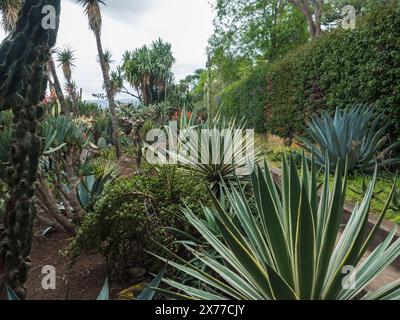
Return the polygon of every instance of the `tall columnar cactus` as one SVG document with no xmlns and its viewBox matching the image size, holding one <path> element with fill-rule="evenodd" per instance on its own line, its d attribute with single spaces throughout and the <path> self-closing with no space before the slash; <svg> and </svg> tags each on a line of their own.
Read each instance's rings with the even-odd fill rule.
<svg viewBox="0 0 400 320">
<path fill-rule="evenodd" d="M 34 191 L 41 148 L 41 141 L 37 134 L 38 120 L 42 117 L 43 111 L 39 104 L 44 99 L 47 80 L 47 74 L 46 65 L 48 61 L 51 47 L 55 44 L 59 22 L 60 6 L 60 0 L 25 0 L 16 27 L 0 46 L 0 111 L 11 109 L 13 113 L 13 127 L 9 165 L 6 172 L 6 179 L 10 192 L 10 199 L 6 205 L 4 226 L 0 233 L 0 289 L 6 284 L 12 288 L 21 297 L 25 297 L 25 284 L 29 267 L 29 256 L 31 249 L 33 223 L 35 216 L 35 208 L 33 202 Z"/>
</svg>

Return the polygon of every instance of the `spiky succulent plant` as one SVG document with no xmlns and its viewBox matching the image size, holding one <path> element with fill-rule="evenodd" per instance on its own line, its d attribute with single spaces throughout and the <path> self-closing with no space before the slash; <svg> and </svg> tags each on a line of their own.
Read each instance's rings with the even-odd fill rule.
<svg viewBox="0 0 400 320">
<path fill-rule="evenodd" d="M 373 172 L 376 162 L 380 166 L 388 166 L 400 163 L 400 158 L 393 158 L 392 153 L 400 146 L 400 142 L 388 145 L 388 138 L 386 134 L 387 127 L 379 127 L 381 121 L 381 117 L 375 115 L 373 109 L 361 106 L 356 106 L 352 108 L 344 110 L 337 109 L 333 118 L 327 111 L 323 112 L 322 117 L 314 115 L 308 129 L 309 140 L 305 138 L 298 138 L 304 145 L 305 149 L 315 154 L 316 162 L 320 165 L 324 165 L 327 156 L 332 164 L 340 160 L 343 168 L 347 158 L 349 172 L 358 170 L 366 172 Z"/>
<path fill-rule="evenodd" d="M 395 240 L 396 228 L 374 251 L 367 253 L 390 204 L 390 198 L 373 230 L 368 230 L 368 220 L 371 201 L 377 177 L 376 172 L 363 201 L 356 205 L 346 226 L 342 230 L 347 176 L 342 177 L 342 168 L 338 165 L 332 186 L 330 182 L 329 163 L 325 166 L 325 175 L 320 198 L 318 194 L 317 169 L 313 163 L 310 168 L 303 156 L 302 168 L 299 172 L 293 159 L 283 161 L 282 187 L 278 189 L 266 164 L 264 169 L 258 168 L 251 176 L 253 195 L 246 194 L 241 186 L 225 190 L 231 211 L 220 201 L 214 197 L 215 208 L 203 208 L 207 215 L 212 217 L 215 224 L 209 225 L 207 221 L 197 216 L 187 207 L 183 213 L 205 240 L 207 245 L 195 246 L 192 241 L 185 244 L 195 257 L 214 272 L 208 272 L 177 256 L 171 260 L 160 258 L 201 284 L 200 286 L 187 285 L 171 279 L 164 279 L 165 283 L 178 290 L 173 292 L 160 290 L 169 296 L 176 298 L 215 300 L 233 299 L 246 300 L 343 300 L 360 299 L 371 300 L 400 299 L 400 279 L 373 292 L 365 292 L 367 286 L 383 272 L 400 254 L 400 239 Z M 207 247 L 213 249 L 216 255 L 209 254 Z M 249 203 L 254 195 L 255 207 Z"/>
</svg>

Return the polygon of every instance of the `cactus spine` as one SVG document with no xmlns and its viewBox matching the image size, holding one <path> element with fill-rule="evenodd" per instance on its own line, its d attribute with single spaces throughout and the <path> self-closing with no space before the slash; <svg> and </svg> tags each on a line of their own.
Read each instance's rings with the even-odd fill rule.
<svg viewBox="0 0 400 320">
<path fill-rule="evenodd" d="M 33 199 L 35 191 L 34 187 L 37 176 L 37 172 L 41 150 L 41 141 L 37 134 L 38 120 L 43 116 L 43 111 L 39 104 L 44 99 L 47 80 L 47 72 L 46 65 L 48 61 L 51 47 L 55 44 L 59 22 L 60 6 L 60 0 L 25 0 L 16 26 L 11 33 L 0 46 L 0 111 L 11 109 L 13 113 L 13 128 L 9 166 L 6 172 L 6 179 L 10 192 L 10 199 L 6 205 L 6 209 L 3 229 L 0 232 L 0 289 L 6 284 L 12 288 L 22 299 L 25 295 L 25 284 L 29 267 L 29 256 L 31 249 L 33 224 L 36 215 Z M 54 10 L 55 16 L 47 18 L 54 19 L 56 25 L 55 29 L 43 27 L 42 21 L 51 11 L 42 14 L 45 5 Z"/>
</svg>

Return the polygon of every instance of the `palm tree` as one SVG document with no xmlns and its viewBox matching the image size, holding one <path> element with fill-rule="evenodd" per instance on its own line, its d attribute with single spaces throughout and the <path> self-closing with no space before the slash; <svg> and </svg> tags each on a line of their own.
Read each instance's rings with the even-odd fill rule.
<svg viewBox="0 0 400 320">
<path fill-rule="evenodd" d="M 112 52 L 107 49 L 106 49 L 103 55 L 106 66 L 107 73 L 110 73 L 110 65 L 115 62 L 114 61 L 112 58 Z M 101 63 L 101 60 L 99 55 L 97 62 Z"/>
<path fill-rule="evenodd" d="M 85 13 L 88 17 L 89 23 L 89 27 L 93 32 L 95 36 L 97 45 L 98 54 L 100 62 L 101 69 L 103 74 L 104 83 L 106 90 L 110 109 L 112 116 L 112 122 L 113 140 L 116 149 L 116 153 L 118 160 L 121 156 L 121 150 L 118 133 L 118 124 L 116 115 L 116 111 L 114 97 L 110 79 L 109 70 L 103 49 L 101 39 L 102 18 L 100 6 L 101 4 L 106 5 L 105 1 L 101 0 L 77 0 L 77 3 L 82 5 L 84 9 Z"/>
<path fill-rule="evenodd" d="M 54 87 L 56 94 L 60 103 L 61 108 L 61 112 L 64 114 L 68 114 L 69 112 L 65 99 L 59 79 L 57 73 L 55 63 L 53 57 L 53 52 L 52 52 L 49 58 L 48 67 L 49 76 L 49 80 L 50 84 Z M 50 74 L 51 75 L 53 79 L 53 83 L 50 79 Z"/>
<path fill-rule="evenodd" d="M 18 14 L 22 5 L 22 1 L 20 0 L 0 0 L 0 10 L 2 13 L 2 22 L 4 30 L 8 33 L 9 32 L 13 29 L 16 24 L 18 18 Z"/>
<path fill-rule="evenodd" d="M 117 93 L 121 93 L 129 95 L 141 101 L 141 99 L 139 96 L 128 91 L 124 84 L 125 79 L 123 74 L 123 70 L 121 66 L 117 66 L 116 70 L 110 72 L 112 91 L 114 96 L 114 98 Z"/>
<path fill-rule="evenodd" d="M 76 84 L 72 85 L 73 81 L 72 80 L 72 70 L 75 66 L 74 61 L 77 59 L 74 55 L 74 50 L 66 46 L 65 48 L 57 52 L 57 62 L 59 63 L 59 67 L 62 67 L 63 73 L 67 83 L 66 84 L 67 91 L 72 100 L 73 107 L 74 111 L 77 111 L 77 103 L 78 101 L 76 93 Z"/>
<path fill-rule="evenodd" d="M 169 84 L 173 76 L 171 70 L 172 66 L 175 61 L 172 52 L 170 44 L 165 42 L 161 39 L 159 39 L 151 44 L 151 46 L 144 46 L 133 51 L 126 51 L 123 57 L 123 66 L 122 66 L 126 79 L 134 89 L 140 93 L 142 100 L 145 105 L 148 105 L 165 100 L 168 82 Z"/>
<path fill-rule="evenodd" d="M 72 70 L 75 66 L 74 61 L 77 59 L 74 55 L 74 51 L 68 47 L 66 47 L 57 53 L 57 61 L 59 62 L 59 66 L 61 66 L 65 77 L 67 81 L 67 82 L 71 82 L 72 74 Z"/>
</svg>

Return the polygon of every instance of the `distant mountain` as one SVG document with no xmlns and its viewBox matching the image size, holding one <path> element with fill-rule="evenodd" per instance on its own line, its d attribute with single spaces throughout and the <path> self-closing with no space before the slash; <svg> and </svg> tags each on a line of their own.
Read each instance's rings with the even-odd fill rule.
<svg viewBox="0 0 400 320">
<path fill-rule="evenodd" d="M 102 108 L 108 108 L 109 104 L 108 105 L 108 100 L 94 99 L 90 99 L 88 100 L 84 100 L 89 103 L 94 103 L 98 105 Z M 134 104 L 138 103 L 137 102 L 137 100 L 128 98 L 123 98 L 119 99 L 116 99 L 116 103 L 129 104 L 129 103 Z"/>
</svg>

